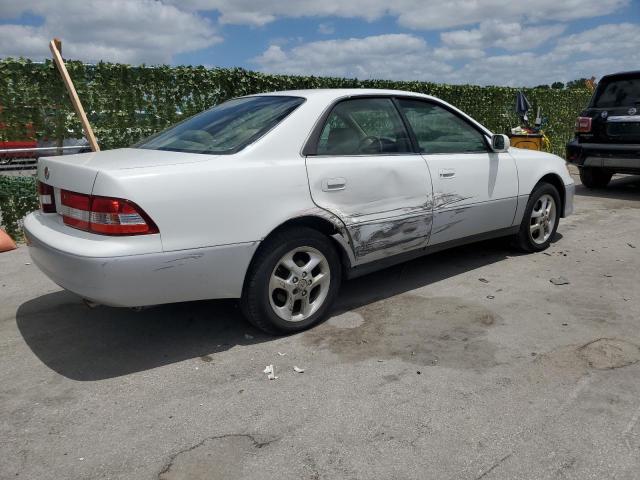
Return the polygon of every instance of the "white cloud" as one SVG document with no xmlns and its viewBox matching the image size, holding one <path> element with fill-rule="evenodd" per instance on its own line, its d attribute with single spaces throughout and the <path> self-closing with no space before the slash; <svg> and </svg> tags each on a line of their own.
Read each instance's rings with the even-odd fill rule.
<svg viewBox="0 0 640 480">
<path fill-rule="evenodd" d="M 326 75 L 346 77 L 398 79 L 428 79 L 450 71 L 451 67 L 445 63 L 429 56 L 430 50 L 423 38 L 406 34 L 390 34 L 359 38 L 353 38 L 342 40 L 329 40 L 307 43 L 285 50 L 281 46 L 272 45 L 261 55 L 253 60 L 265 71 L 277 73 L 308 75 L 310 71 L 315 75 Z"/>
<path fill-rule="evenodd" d="M 612 13 L 629 4 L 631 0 L 538 0 L 533 4 L 529 2 L 496 0 L 449 0 L 445 2 L 438 0 L 395 0 L 391 3 L 387 0 L 262 0 L 258 2 L 254 0 L 168 0 L 183 8 L 195 10 L 215 10 L 219 12 L 221 23 L 244 24 L 262 26 L 279 18 L 286 17 L 292 18 L 336 16 L 346 18 L 361 18 L 369 21 L 378 19 L 385 15 L 396 17 L 401 25 L 413 29 L 442 29 L 474 24 L 492 18 L 505 22 L 521 21 L 536 22 L 545 20 L 564 21 L 600 16 Z"/>
<path fill-rule="evenodd" d="M 469 30 L 458 30 L 445 32 L 440 35 L 443 44 L 450 48 L 461 48 L 465 49 L 476 48 L 499 47 L 507 50 L 516 51 L 526 49 L 533 49 L 558 36 L 564 32 L 566 25 L 556 25 L 524 27 L 518 22 L 509 23 L 496 20 L 482 21 L 478 28 Z"/>
<path fill-rule="evenodd" d="M 640 46 L 640 24 L 623 23 L 621 24 L 605 24 L 583 32 L 566 36 L 559 41 L 557 46 L 554 50 L 554 54 L 558 56 L 567 57 L 571 55 L 586 54 L 604 57 L 608 57 L 623 58 L 629 55 L 637 54 Z"/>
<path fill-rule="evenodd" d="M 599 77 L 607 73 L 637 68 L 640 63 L 640 51 L 637 47 L 637 40 L 640 36 L 640 25 L 624 23 L 615 25 L 603 25 L 590 30 L 558 39 L 555 46 L 548 53 L 540 54 L 526 51 L 487 56 L 482 49 L 466 48 L 473 44 L 458 43 L 459 48 L 441 47 L 433 49 L 421 38 L 414 35 L 400 34 L 311 42 L 288 49 L 273 45 L 253 61 L 264 71 L 306 75 L 310 72 L 319 75 L 350 76 L 365 78 L 435 81 L 447 83 L 463 83 L 523 86 L 532 86 L 558 80 L 564 82 L 578 78 L 595 76 Z M 457 59 L 463 59 L 467 62 L 457 67 Z"/>
<path fill-rule="evenodd" d="M 211 23 L 200 16 L 154 0 L 117 0 L 108 2 L 99 0 L 68 0 L 63 3 L 43 0 L 28 0 L 17 6 L 18 2 L 1 1 L 0 8 L 6 19 L 25 11 L 44 17 L 44 24 L 37 27 L 6 24 L 0 26 L 0 56 L 24 56 L 36 59 L 49 58 L 48 43 L 54 36 L 63 39 L 63 52 L 66 57 L 92 62 L 106 60 L 127 63 L 169 63 L 176 54 L 208 47 L 222 40 Z"/>
</svg>

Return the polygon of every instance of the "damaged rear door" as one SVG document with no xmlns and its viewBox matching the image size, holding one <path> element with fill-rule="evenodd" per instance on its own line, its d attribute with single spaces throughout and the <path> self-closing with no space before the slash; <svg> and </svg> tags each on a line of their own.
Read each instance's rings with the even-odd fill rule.
<svg viewBox="0 0 640 480">
<path fill-rule="evenodd" d="M 403 122 L 392 100 L 385 97 L 351 97 L 336 104 L 312 136 L 311 147 L 305 149 L 307 170 L 312 199 L 316 204 L 341 218 L 350 233 L 357 264 L 427 246 L 431 231 L 432 207 L 430 200 L 432 192 L 431 178 L 425 160 L 413 150 L 410 138 Z"/>
</svg>

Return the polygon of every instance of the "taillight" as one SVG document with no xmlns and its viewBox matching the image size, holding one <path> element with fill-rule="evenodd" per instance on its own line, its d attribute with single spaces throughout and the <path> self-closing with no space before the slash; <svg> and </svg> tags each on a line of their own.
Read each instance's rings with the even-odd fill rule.
<svg viewBox="0 0 640 480">
<path fill-rule="evenodd" d="M 39 201 L 42 212 L 47 213 L 55 213 L 56 211 L 55 199 L 54 188 L 51 186 L 41 182 L 38 182 L 38 191 Z"/>
<path fill-rule="evenodd" d="M 103 197 L 93 197 L 91 209 L 90 229 L 94 232 L 109 235 L 131 235 L 140 234 L 157 233 L 157 228 L 136 205 L 126 200 Z"/>
<path fill-rule="evenodd" d="M 106 235 L 134 235 L 158 233 L 158 228 L 142 209 L 132 202 L 123 199 L 86 195 L 62 190 L 61 195 L 62 206 L 61 211 L 64 223 L 72 227 L 91 232 Z"/>
<path fill-rule="evenodd" d="M 578 117 L 576 121 L 575 128 L 576 132 L 581 133 L 587 133 L 591 131 L 592 125 L 592 118 L 588 117 Z"/>
<path fill-rule="evenodd" d="M 61 192 L 61 211 L 64 223 L 75 228 L 89 231 L 90 208 L 91 200 L 91 196 L 63 190 Z"/>
</svg>

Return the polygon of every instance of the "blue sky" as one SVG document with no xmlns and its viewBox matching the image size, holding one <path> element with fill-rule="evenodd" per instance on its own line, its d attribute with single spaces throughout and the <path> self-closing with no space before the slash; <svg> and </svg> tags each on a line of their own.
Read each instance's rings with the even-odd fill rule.
<svg viewBox="0 0 640 480">
<path fill-rule="evenodd" d="M 55 35 L 63 39 L 65 57 L 92 62 L 101 60 L 137 64 L 202 64 L 207 66 L 240 67 L 275 73 L 330 75 L 351 77 L 526 86 L 600 75 L 614 71 L 640 68 L 640 0 L 538 0 L 535 4 L 500 0 L 449 0 L 445 3 L 427 0 L 349 0 L 260 0 L 70 0 L 57 2 L 50 0 L 0 1 L 0 57 L 23 56 L 38 60 L 48 56 L 47 41 Z"/>
</svg>

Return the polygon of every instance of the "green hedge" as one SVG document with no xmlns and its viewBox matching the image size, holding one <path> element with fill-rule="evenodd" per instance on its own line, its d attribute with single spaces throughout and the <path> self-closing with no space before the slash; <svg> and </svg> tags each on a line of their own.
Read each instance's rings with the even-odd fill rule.
<svg viewBox="0 0 640 480">
<path fill-rule="evenodd" d="M 21 221 L 25 215 L 38 208 L 38 201 L 36 193 L 36 185 L 35 178 L 31 177 L 26 177 L 4 176 L 0 175 L 0 224 L 5 231 L 13 238 L 17 240 L 21 238 Z"/>
<path fill-rule="evenodd" d="M 100 145 L 104 149 L 126 146 L 183 118 L 194 114 L 232 97 L 275 90 L 317 88 L 390 88 L 426 93 L 442 98 L 466 112 L 497 133 L 507 133 L 516 123 L 514 108 L 516 89 L 507 87 L 438 84 L 422 82 L 407 82 L 303 76 L 270 75 L 241 69 L 207 69 L 203 67 L 133 66 L 121 64 L 99 63 L 94 66 L 71 60 L 67 65 L 83 103 L 93 123 Z M 69 135 L 80 137 L 82 133 L 58 74 L 52 62 L 36 63 L 26 60 L 5 59 L 0 61 L 0 120 L 9 128 L 0 129 L 0 140 L 23 133 L 27 124 L 32 123 L 38 136 L 54 139 Z M 545 130 L 551 141 L 552 152 L 564 155 L 564 145 L 571 137 L 576 116 L 589 100 L 590 93 L 586 88 L 568 89 L 529 88 L 523 89 L 535 110 L 539 105 L 549 122 Z"/>
</svg>

